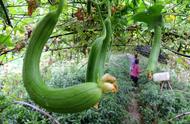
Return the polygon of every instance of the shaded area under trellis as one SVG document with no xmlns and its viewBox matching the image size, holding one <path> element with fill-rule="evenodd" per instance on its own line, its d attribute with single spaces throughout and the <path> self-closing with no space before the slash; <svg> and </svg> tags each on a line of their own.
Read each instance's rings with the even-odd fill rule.
<svg viewBox="0 0 190 124">
<path fill-rule="evenodd" d="M 144 45 L 146 46 L 142 45 L 137 45 L 135 48 L 136 51 L 140 54 L 146 57 L 149 57 L 151 49 L 151 46 L 149 45 Z M 161 51 L 159 55 L 158 62 L 162 63 L 163 64 L 167 64 L 168 57 L 165 53 Z"/>
</svg>

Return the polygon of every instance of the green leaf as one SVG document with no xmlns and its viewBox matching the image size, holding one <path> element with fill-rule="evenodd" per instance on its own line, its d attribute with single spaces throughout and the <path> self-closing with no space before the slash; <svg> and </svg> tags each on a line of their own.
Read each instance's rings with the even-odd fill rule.
<svg viewBox="0 0 190 124">
<path fill-rule="evenodd" d="M 162 25 L 163 21 L 162 20 L 162 14 L 161 12 L 164 7 L 161 5 L 156 5 L 149 7 L 147 11 L 139 12 L 133 16 L 134 21 L 144 22 L 146 23 L 151 27 L 155 26 L 156 25 Z"/>
<path fill-rule="evenodd" d="M 186 8 L 190 8 L 190 4 L 189 2 L 186 6 Z"/>
<path fill-rule="evenodd" d="M 6 35 L 0 34 L 0 45 L 13 46 L 12 40 L 11 40 L 10 36 Z"/>
<path fill-rule="evenodd" d="M 141 12 L 145 10 L 146 8 L 145 4 L 142 2 L 141 2 L 138 7 L 136 11 L 139 12 Z"/>
<path fill-rule="evenodd" d="M 155 6 L 151 6 L 148 10 L 148 11 L 153 13 L 156 14 L 161 14 L 161 12 L 164 7 L 165 6 L 159 5 L 153 5 Z"/>
<path fill-rule="evenodd" d="M 0 19 L 6 19 L 5 16 L 4 12 L 2 7 L 0 7 Z"/>
</svg>

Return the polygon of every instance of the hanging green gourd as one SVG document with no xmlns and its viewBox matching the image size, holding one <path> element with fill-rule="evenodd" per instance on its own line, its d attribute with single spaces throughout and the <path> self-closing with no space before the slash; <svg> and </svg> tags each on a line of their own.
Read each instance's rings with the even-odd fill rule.
<svg viewBox="0 0 190 124">
<path fill-rule="evenodd" d="M 98 4 L 96 3 L 99 15 L 100 18 L 103 25 L 103 30 L 102 35 L 93 42 L 90 53 L 87 68 L 86 81 L 95 82 L 100 79 L 103 75 L 104 71 L 104 65 L 107 55 L 108 52 L 109 54 L 111 43 L 112 31 L 110 17 L 111 17 L 110 13 L 111 13 L 110 1 L 108 0 L 108 17 L 103 21 Z"/>
<path fill-rule="evenodd" d="M 102 77 L 104 72 L 104 65 L 107 57 L 107 53 L 109 53 L 111 49 L 110 46 L 111 48 L 111 40 L 112 34 L 111 19 L 110 21 L 111 15 L 111 7 L 110 2 L 109 0 L 107 1 L 108 13 L 108 17 L 105 19 L 104 24 L 105 22 L 106 32 L 106 36 L 102 44 L 102 47 L 100 53 L 100 57 L 99 61 L 100 59 L 99 66 L 100 64 L 99 69 L 98 73 L 99 71 L 99 77 Z"/>
<path fill-rule="evenodd" d="M 155 71 L 157 61 L 159 56 L 161 43 L 161 33 L 162 33 L 161 29 L 163 24 L 163 20 L 161 10 L 162 12 L 163 6 L 161 5 L 156 5 L 149 7 L 147 11 L 137 13 L 133 18 L 135 21 L 139 21 L 147 23 L 149 27 L 149 29 L 154 29 L 154 39 L 152 45 L 152 47 L 149 58 L 147 70 L 147 76 L 149 80 L 152 80 L 152 76 L 154 71 Z"/>
<path fill-rule="evenodd" d="M 147 78 L 150 80 L 152 80 L 153 76 L 153 72 L 155 71 L 156 65 L 158 61 L 159 53 L 160 55 L 161 40 L 161 31 L 162 33 L 161 28 L 161 26 L 155 26 L 154 29 L 154 39 L 152 44 L 152 48 L 150 53 L 149 58 L 147 70 Z"/>
<path fill-rule="evenodd" d="M 100 55 L 102 55 L 101 51 L 103 43 L 104 39 L 105 41 L 106 35 L 106 28 L 104 22 L 102 22 L 103 26 L 103 31 L 102 35 L 95 40 L 92 45 L 89 56 L 87 68 L 86 79 L 87 82 L 95 82 L 99 79 L 98 78 L 100 79 L 100 73 L 99 75 L 100 70 L 102 73 L 103 69 L 104 68 L 100 68 L 100 62 L 102 58 L 100 58 Z"/>
<path fill-rule="evenodd" d="M 88 109 L 98 103 L 104 92 L 114 92 L 115 87 L 112 82 L 106 82 L 102 81 L 94 82 L 88 82 L 73 86 L 65 88 L 53 88 L 46 86 L 46 85 L 41 76 L 39 68 L 39 64 L 42 51 L 44 46 L 51 34 L 58 20 L 59 16 L 62 11 L 63 5 L 63 0 L 60 0 L 57 11 L 51 12 L 46 15 L 37 25 L 32 34 L 31 38 L 30 38 L 28 47 L 25 56 L 23 66 L 23 74 L 22 72 L 24 85 L 29 95 L 34 102 L 40 106 L 48 110 L 53 112 L 68 113 L 79 112 Z M 102 29 L 106 32 L 106 28 Z"/>
</svg>

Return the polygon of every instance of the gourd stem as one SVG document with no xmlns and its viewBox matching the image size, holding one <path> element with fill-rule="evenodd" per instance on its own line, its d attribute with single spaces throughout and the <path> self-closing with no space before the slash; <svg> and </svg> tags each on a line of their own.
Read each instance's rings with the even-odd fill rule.
<svg viewBox="0 0 190 124">
<path fill-rule="evenodd" d="M 64 3 L 64 0 L 60 0 L 60 4 L 59 2 L 57 12 L 58 15 L 62 12 Z"/>
<path fill-rule="evenodd" d="M 108 10 L 108 17 L 111 17 L 111 5 L 110 0 L 107 0 Z"/>
<path fill-rule="evenodd" d="M 58 6 L 57 12 L 60 14 L 62 12 L 64 3 L 64 0 L 60 0 L 60 2 Z"/>
<path fill-rule="evenodd" d="M 101 21 L 101 22 L 104 26 L 104 22 L 101 14 L 100 8 L 97 2 L 97 0 L 96 1 L 95 3 L 98 11 L 98 15 L 99 14 Z"/>
</svg>

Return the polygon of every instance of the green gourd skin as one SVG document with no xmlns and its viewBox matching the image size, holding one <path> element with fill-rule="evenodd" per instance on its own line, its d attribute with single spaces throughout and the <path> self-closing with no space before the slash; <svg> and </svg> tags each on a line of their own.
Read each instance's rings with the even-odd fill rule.
<svg viewBox="0 0 190 124">
<path fill-rule="evenodd" d="M 154 39 L 151 52 L 149 58 L 147 70 L 148 71 L 148 75 L 151 74 L 151 76 L 154 70 L 155 70 L 159 55 L 160 51 L 161 41 L 161 35 L 162 37 L 161 31 L 162 33 L 161 28 L 161 26 L 158 25 L 154 27 L 154 33 L 155 31 L 154 38 Z"/>
<path fill-rule="evenodd" d="M 84 84 L 77 85 L 70 87 L 62 89 L 61 88 L 59 89 L 48 88 L 41 93 L 40 96 L 41 96 L 40 100 L 41 100 L 38 104 L 43 107 L 50 111 L 58 112 L 63 113 L 68 113 L 79 112 L 89 108 L 95 105 L 100 99 L 102 95 L 102 91 L 101 90 L 97 85 L 96 83 L 82 83 Z M 37 95 L 38 97 L 38 93 L 33 95 Z"/>
<path fill-rule="evenodd" d="M 86 78 L 86 82 L 97 82 L 98 76 L 98 72 L 100 64 L 99 61 L 100 63 L 100 53 L 102 56 L 101 51 L 102 45 L 104 40 L 106 37 L 106 28 L 104 24 L 103 25 L 103 31 L 102 35 L 93 42 L 90 52 L 88 62 L 87 69 Z"/>
<path fill-rule="evenodd" d="M 106 36 L 104 40 L 102 45 L 100 59 L 99 59 L 100 61 L 99 66 L 100 64 L 99 68 L 98 72 L 99 71 L 100 78 L 101 77 L 102 77 L 104 73 L 104 66 L 105 66 L 104 64 L 106 60 L 107 54 L 109 52 L 110 48 L 112 33 L 111 22 L 110 18 L 106 18 L 105 20 L 106 32 Z"/>
<path fill-rule="evenodd" d="M 98 82 L 97 79 L 99 79 L 103 76 L 104 70 L 104 64 L 107 56 L 106 56 L 110 46 L 111 40 L 112 31 L 111 26 L 111 22 L 109 18 L 106 18 L 103 24 L 103 32 L 101 36 L 102 37 L 97 38 L 92 45 L 91 50 L 89 55 L 89 59 L 87 67 L 86 80 L 88 82 Z"/>
<path fill-rule="evenodd" d="M 44 46 L 51 34 L 58 20 L 58 18 L 61 12 L 63 4 L 63 0 L 61 0 L 61 3 L 60 3 L 57 11 L 49 13 L 39 22 L 32 34 L 26 53 L 24 60 L 23 69 L 23 79 L 24 85 L 29 95 L 33 101 L 42 107 L 47 109 L 48 110 L 53 112 L 68 113 L 79 112 L 88 109 L 96 104 L 100 99 L 102 95 L 102 91 L 98 83 L 92 82 L 84 83 L 70 87 L 66 88 L 52 88 L 45 85 L 45 83 L 42 78 L 40 73 L 39 66 L 41 54 Z"/>
</svg>

